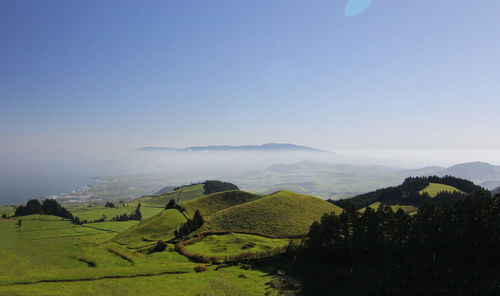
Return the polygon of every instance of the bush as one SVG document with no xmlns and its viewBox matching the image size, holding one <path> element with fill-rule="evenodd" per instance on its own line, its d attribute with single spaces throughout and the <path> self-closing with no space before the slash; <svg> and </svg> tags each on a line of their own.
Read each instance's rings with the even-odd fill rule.
<svg viewBox="0 0 500 296">
<path fill-rule="evenodd" d="M 194 268 L 195 272 L 197 273 L 204 272 L 208 270 L 208 268 L 204 265 L 198 264 L 200 265 L 196 265 Z"/>
</svg>

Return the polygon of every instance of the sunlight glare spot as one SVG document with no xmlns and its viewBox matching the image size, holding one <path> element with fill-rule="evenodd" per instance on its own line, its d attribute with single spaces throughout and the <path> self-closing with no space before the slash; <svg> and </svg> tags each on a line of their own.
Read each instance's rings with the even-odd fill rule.
<svg viewBox="0 0 500 296">
<path fill-rule="evenodd" d="M 345 8 L 345 15 L 349 17 L 353 17 L 357 16 L 363 12 L 369 7 L 372 2 L 372 0 L 349 0 Z"/>
</svg>

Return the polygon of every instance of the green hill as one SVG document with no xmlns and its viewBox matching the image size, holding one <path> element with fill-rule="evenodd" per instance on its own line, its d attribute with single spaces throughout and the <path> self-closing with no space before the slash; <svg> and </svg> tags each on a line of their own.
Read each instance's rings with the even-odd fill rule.
<svg viewBox="0 0 500 296">
<path fill-rule="evenodd" d="M 441 192 L 456 192 L 463 193 L 463 192 L 454 187 L 448 185 L 436 183 L 429 183 L 429 185 L 423 189 L 418 192 L 421 194 L 427 193 L 430 197 L 435 197 Z"/>
<path fill-rule="evenodd" d="M 308 232 L 310 226 L 314 221 L 318 221 L 324 213 L 329 213 L 333 211 L 340 215 L 342 210 L 338 207 L 316 197 L 297 194 L 289 191 L 280 191 L 273 194 L 242 204 L 231 207 L 214 213 L 205 218 L 205 224 L 197 231 L 224 231 L 256 233 L 276 237 L 287 237 L 304 234 Z"/>
<path fill-rule="evenodd" d="M 124 244 L 137 243 L 146 240 L 165 240 L 173 238 L 174 236 L 173 232 L 177 227 L 186 222 L 186 218 L 178 211 L 174 209 L 167 210 L 164 210 L 157 215 L 145 220 L 141 223 L 117 235 L 113 240 L 119 243 Z"/>
<path fill-rule="evenodd" d="M 401 205 L 418 207 L 426 202 L 433 202 L 439 206 L 448 203 L 452 203 L 456 200 L 465 196 L 473 194 L 484 189 L 470 181 L 450 176 L 441 177 L 433 176 L 428 177 L 409 177 L 399 186 L 384 188 L 348 199 L 333 201 L 330 202 L 344 208 L 349 203 L 354 204 L 359 210 L 377 202 L 386 205 Z"/>
<path fill-rule="evenodd" d="M 232 191 L 228 191 L 210 194 L 187 202 L 183 205 L 186 210 L 186 213 L 191 217 L 198 208 L 201 214 L 205 217 L 210 215 L 218 211 L 234 206 L 238 205 L 255 200 L 261 198 L 261 196 L 256 194 L 250 193 L 243 191 L 236 190 Z"/>
</svg>

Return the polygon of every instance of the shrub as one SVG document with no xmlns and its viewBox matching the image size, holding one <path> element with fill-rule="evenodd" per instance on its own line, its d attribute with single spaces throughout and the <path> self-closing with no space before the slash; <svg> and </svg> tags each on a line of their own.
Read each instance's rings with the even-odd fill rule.
<svg viewBox="0 0 500 296">
<path fill-rule="evenodd" d="M 200 272 L 204 272 L 208 270 L 208 268 L 204 265 L 198 264 L 200 265 L 196 265 L 194 268 L 195 272 L 200 273 Z"/>
</svg>

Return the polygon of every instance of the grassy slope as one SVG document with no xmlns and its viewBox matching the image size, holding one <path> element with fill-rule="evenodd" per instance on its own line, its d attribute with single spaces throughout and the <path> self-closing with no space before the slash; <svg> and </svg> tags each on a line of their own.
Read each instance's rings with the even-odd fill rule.
<svg viewBox="0 0 500 296">
<path fill-rule="evenodd" d="M 215 267 L 210 267 L 209 271 L 201 273 L 173 274 L 145 277 L 118 279 L 108 279 L 84 282 L 60 283 L 43 283 L 31 285 L 21 285 L 6 287 L 0 287 L 2 296 L 19 295 L 37 295 L 41 296 L 70 295 L 96 295 L 103 296 L 126 295 L 177 295 L 181 296 L 192 295 L 225 295 L 229 296 L 264 295 L 268 292 L 272 295 L 278 294 L 266 285 L 272 278 L 272 276 L 257 270 L 244 270 L 237 266 L 233 266 L 215 271 Z M 239 278 L 242 273 L 246 278 Z"/>
<path fill-rule="evenodd" d="M 218 211 L 234 206 L 238 205 L 255 200 L 261 198 L 261 196 L 243 191 L 230 191 L 215 193 L 192 200 L 183 204 L 185 208 L 188 215 L 192 216 L 197 209 L 199 209 L 202 216 L 206 217 Z"/>
<path fill-rule="evenodd" d="M 398 211 L 400 208 L 407 213 L 411 213 L 419 211 L 417 210 L 419 209 L 413 206 L 395 205 L 389 205 L 394 212 Z M 383 203 L 377 202 L 376 202 L 368 206 L 374 210 L 377 211 L 378 209 L 382 204 Z M 366 207 L 359 210 L 360 213 L 364 213 L 366 209 Z"/>
<path fill-rule="evenodd" d="M 124 244 L 124 243 L 139 242 L 144 238 L 151 240 L 160 240 L 158 239 L 167 240 L 174 237 L 173 233 L 176 228 L 186 221 L 185 217 L 178 211 L 174 209 L 170 209 L 168 210 L 164 210 L 156 216 L 150 218 L 145 220 L 141 223 L 125 231 L 114 238 L 114 241 Z"/>
<path fill-rule="evenodd" d="M 431 197 L 435 197 L 438 193 L 443 192 L 462 192 L 454 187 L 447 185 L 435 183 L 429 183 L 429 185 L 425 188 L 422 190 L 418 192 L 421 194 L 426 193 Z"/>
<path fill-rule="evenodd" d="M 315 197 L 302 195 L 287 191 L 280 191 L 270 195 L 266 196 L 256 200 L 219 211 L 207 217 L 205 224 L 198 231 L 223 231 L 246 232 L 259 233 L 279 237 L 284 237 L 305 234 L 313 222 L 319 220 L 324 213 L 329 213 L 333 211 L 340 215 L 342 210 L 337 206 Z"/>
<path fill-rule="evenodd" d="M 182 191 L 180 202 L 183 203 L 200 197 L 204 195 L 204 191 L 203 184 L 197 184 L 195 185 L 187 186 L 181 189 L 171 192 L 155 196 L 144 197 L 125 203 L 131 206 L 136 206 L 139 201 L 142 206 L 151 207 L 159 207 L 164 208 L 168 202 L 172 199 L 177 200 L 180 191 Z"/>
<path fill-rule="evenodd" d="M 262 252 L 284 247 L 289 244 L 289 239 L 272 239 L 253 235 L 230 233 L 231 234 L 219 235 L 210 235 L 205 237 L 200 241 L 190 245 L 187 245 L 186 248 L 190 253 L 199 254 L 206 256 L 213 256 L 217 257 L 232 256 L 247 252 Z M 249 243 L 254 244 L 256 245 L 249 245 Z"/>
<path fill-rule="evenodd" d="M 73 225 L 68 221 L 52 216 L 31 215 L 23 217 L 20 232 L 17 226 L 17 219 L 0 219 L 0 289 L 0 295 L 142 295 L 146 294 L 157 295 L 225 295 L 263 295 L 267 291 L 265 283 L 273 277 L 264 272 L 256 270 L 243 270 L 236 266 L 215 271 L 215 267 L 210 267 L 209 271 L 199 274 L 194 272 L 193 268 L 196 264 L 175 252 L 167 251 L 148 255 L 119 245 L 109 240 L 117 233 Z M 74 283 L 62 282 L 15 285 L 20 282 L 33 282 L 41 280 L 78 280 Z M 120 231 L 127 222 L 96 223 Z M 133 278 L 115 279 L 99 279 L 100 277 L 128 276 Z M 95 268 L 78 259 L 83 259 L 96 263 Z M 154 275 L 169 272 L 188 272 L 184 274 Z M 133 277 L 143 274 L 152 275 L 143 277 Z M 247 278 L 239 278 L 239 274 L 244 274 Z M 115 253 L 121 254 L 130 261 L 124 259 Z"/>
</svg>

